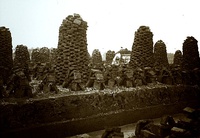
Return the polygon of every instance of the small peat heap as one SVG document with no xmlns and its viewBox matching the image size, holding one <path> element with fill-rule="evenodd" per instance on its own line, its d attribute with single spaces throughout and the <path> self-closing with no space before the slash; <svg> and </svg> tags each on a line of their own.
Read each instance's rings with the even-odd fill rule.
<svg viewBox="0 0 200 138">
<path fill-rule="evenodd" d="M 37 63 L 40 62 L 40 57 L 39 48 L 36 48 L 32 50 L 31 55 L 31 60 L 33 63 Z"/>
<path fill-rule="evenodd" d="M 122 131 L 121 133 L 121 128 L 117 127 L 113 127 L 115 128 L 110 128 L 106 129 L 104 133 L 102 134 L 101 138 L 116 138 L 114 137 L 119 138 L 124 138 L 124 135 Z"/>
<path fill-rule="evenodd" d="M 129 62 L 131 67 L 135 68 L 140 67 L 140 68 L 147 67 L 153 67 L 154 60 L 153 59 L 153 33 L 151 32 L 149 27 L 145 26 L 140 26 L 138 30 L 135 32 L 135 36 L 134 41 L 132 48 L 132 52 L 130 62 Z"/>
<path fill-rule="evenodd" d="M 174 55 L 173 64 L 175 66 L 181 66 L 182 68 L 183 60 L 183 56 L 181 51 L 179 50 L 177 50 Z"/>
<path fill-rule="evenodd" d="M 45 63 L 49 62 L 50 55 L 50 51 L 49 48 L 45 47 L 43 47 L 39 49 L 39 55 L 40 61 L 41 63 Z"/>
<path fill-rule="evenodd" d="M 50 60 L 50 49 L 46 47 L 41 47 L 43 48 L 37 48 L 33 49 L 32 53 L 31 54 L 31 61 L 34 63 L 40 63 L 38 62 L 42 63 L 46 63 L 50 61 L 49 58 Z"/>
<path fill-rule="evenodd" d="M 102 60 L 102 56 L 99 50 L 100 49 L 94 49 L 94 51 L 92 53 L 92 67 L 95 68 L 101 68 L 103 64 Z"/>
<path fill-rule="evenodd" d="M 106 53 L 106 62 L 108 65 L 111 64 L 115 55 L 115 51 L 108 50 Z"/>
</svg>

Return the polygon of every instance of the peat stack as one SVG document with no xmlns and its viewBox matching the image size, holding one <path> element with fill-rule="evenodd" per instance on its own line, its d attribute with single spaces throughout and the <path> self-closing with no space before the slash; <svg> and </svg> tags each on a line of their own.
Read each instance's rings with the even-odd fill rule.
<svg viewBox="0 0 200 138">
<path fill-rule="evenodd" d="M 183 60 L 183 56 L 181 51 L 179 50 L 177 50 L 174 55 L 173 64 L 175 66 L 181 66 L 182 68 Z"/>
<path fill-rule="evenodd" d="M 46 63 L 50 61 L 50 49 L 46 47 L 41 47 L 43 48 L 37 48 L 33 49 L 32 53 L 31 54 L 31 58 L 32 62 L 36 63 L 40 62 L 41 63 Z"/>
<path fill-rule="evenodd" d="M 135 36 L 134 41 L 132 48 L 131 58 L 129 63 L 131 67 L 135 68 L 140 67 L 138 68 L 149 67 L 153 67 L 154 63 L 153 56 L 153 33 L 151 32 L 149 27 L 145 26 L 140 26 L 138 30 L 135 32 Z"/>
<path fill-rule="evenodd" d="M 20 68 L 25 69 L 29 70 L 28 69 L 28 67 L 30 63 L 30 57 L 27 46 L 23 45 L 17 45 L 15 51 L 14 63 L 14 67 L 17 66 Z"/>
<path fill-rule="evenodd" d="M 92 53 L 92 66 L 95 68 L 101 68 L 102 66 L 102 56 L 99 50 L 98 49 L 94 49 Z"/>
<path fill-rule="evenodd" d="M 88 62 L 89 64 L 87 45 L 87 36 L 86 32 L 88 25 L 87 27 L 87 22 L 82 19 L 79 14 L 73 14 L 75 15 L 70 15 L 64 19 L 59 29 L 59 33 L 58 50 L 56 65 L 56 76 L 57 82 L 58 84 L 62 84 L 65 78 L 67 73 L 69 70 L 71 71 L 75 69 L 80 71 L 82 74 L 85 81 L 88 75 Z"/>
<path fill-rule="evenodd" d="M 41 59 L 39 59 L 41 63 L 44 63 L 49 62 L 50 52 L 49 48 L 45 47 L 43 47 L 39 49 L 39 58 Z"/>
<path fill-rule="evenodd" d="M 4 85 L 5 84 L 6 84 L 8 80 L 7 80 L 9 75 L 10 75 L 12 67 L 13 67 L 12 50 L 12 40 L 11 33 L 9 29 L 9 28 L 4 27 L 0 27 L 0 77 L 2 77 Z"/>
<path fill-rule="evenodd" d="M 154 48 L 154 54 L 155 66 L 165 67 L 168 68 L 169 66 L 167 55 L 166 46 L 164 42 L 161 40 L 159 40 L 155 43 Z"/>
<path fill-rule="evenodd" d="M 57 53 L 57 48 L 54 48 L 50 50 L 50 53 L 49 60 L 52 66 L 55 67 L 56 63 Z"/>
<path fill-rule="evenodd" d="M 37 63 L 40 62 L 40 55 L 39 48 L 36 48 L 32 50 L 31 55 L 31 60 L 33 63 Z"/>
<path fill-rule="evenodd" d="M 197 45 L 198 41 L 192 36 L 190 37 L 186 37 L 188 38 L 184 41 L 183 46 L 183 69 L 188 70 L 192 70 L 196 68 L 199 68 L 200 66 L 200 61 L 198 49 L 198 43 Z"/>
<path fill-rule="evenodd" d="M 115 55 L 115 51 L 108 50 L 106 53 L 106 62 L 107 64 L 111 64 Z"/>
</svg>

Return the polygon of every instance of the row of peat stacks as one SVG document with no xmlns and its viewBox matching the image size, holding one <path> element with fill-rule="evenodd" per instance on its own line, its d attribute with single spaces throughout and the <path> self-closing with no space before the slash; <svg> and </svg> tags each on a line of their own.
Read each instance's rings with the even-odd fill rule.
<svg viewBox="0 0 200 138">
<path fill-rule="evenodd" d="M 87 49 L 87 40 L 86 36 L 87 24 L 77 13 L 69 16 L 63 20 L 59 30 L 59 36 L 58 47 L 50 50 L 46 47 L 35 49 L 34 48 L 30 54 L 26 46 L 22 45 L 18 45 L 13 56 L 12 53 L 12 42 L 10 30 L 2 26 L 0 29 L 0 64 L 1 70 L 0 74 L 1 80 L 1 97 L 7 97 L 10 95 L 17 97 L 21 97 L 26 96 L 31 97 L 34 92 L 51 91 L 59 92 L 58 85 L 73 91 L 85 90 L 88 88 L 100 90 L 107 88 L 124 87 L 134 87 L 144 85 L 150 83 L 154 84 L 161 83 L 172 85 L 176 84 L 199 85 L 200 76 L 200 72 L 199 68 L 200 64 L 197 41 L 194 37 L 187 37 L 183 44 L 183 53 L 179 50 L 176 51 L 174 57 L 174 63 L 170 66 L 167 59 L 166 44 L 161 40 L 157 41 L 153 47 L 153 34 L 147 26 L 142 26 L 135 32 L 135 36 L 132 48 L 130 60 L 129 64 L 118 64 L 120 65 L 111 64 L 115 55 L 115 52 L 110 50 L 106 53 L 106 61 L 102 62 L 102 57 L 100 51 L 97 49 L 94 50 L 91 58 Z M 39 84 L 35 85 L 35 80 L 37 80 Z"/>
</svg>

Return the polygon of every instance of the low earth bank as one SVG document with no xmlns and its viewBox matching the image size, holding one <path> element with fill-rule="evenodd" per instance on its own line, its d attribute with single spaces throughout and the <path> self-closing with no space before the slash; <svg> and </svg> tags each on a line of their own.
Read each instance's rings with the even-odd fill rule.
<svg viewBox="0 0 200 138">
<path fill-rule="evenodd" d="M 198 86 L 175 85 L 168 85 L 158 84 L 156 85 L 149 85 L 140 87 L 97 91 L 94 90 L 81 92 L 73 92 L 62 90 L 59 94 L 48 97 L 43 97 L 27 99 L 13 99 L 1 100 L 0 109 L 1 112 L 0 117 L 0 135 L 4 136 L 25 137 L 36 137 L 40 136 L 57 137 L 62 137 L 94 131 L 106 128 L 106 127 L 123 125 L 132 123 L 138 121 L 139 119 L 152 118 L 156 118 L 166 114 L 172 114 L 181 112 L 184 107 L 189 106 L 198 106 L 200 91 Z"/>
</svg>

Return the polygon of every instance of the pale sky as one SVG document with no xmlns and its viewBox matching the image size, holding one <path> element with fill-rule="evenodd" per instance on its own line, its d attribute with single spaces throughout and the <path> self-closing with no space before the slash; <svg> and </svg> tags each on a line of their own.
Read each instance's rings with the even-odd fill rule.
<svg viewBox="0 0 200 138">
<path fill-rule="evenodd" d="M 187 36 L 193 36 L 200 41 L 200 15 L 199 0 L 0 0 L 0 26 L 5 26 L 10 29 L 12 36 L 12 40 L 13 48 L 21 44 L 25 45 L 31 48 L 43 47 L 56 48 L 58 43 L 58 38 L 59 28 L 63 19 L 70 15 L 77 13 L 88 23 L 87 38 L 88 50 L 91 54 L 94 49 L 99 49 L 103 53 L 109 50 L 119 51 L 121 47 L 130 49 L 131 50 L 134 38 L 135 31 L 142 25 L 149 26 L 154 35 L 153 37 L 154 43 L 160 39 L 164 41 L 167 47 L 167 53 L 174 53 L 177 49 L 182 50 L 182 44 Z"/>
</svg>

